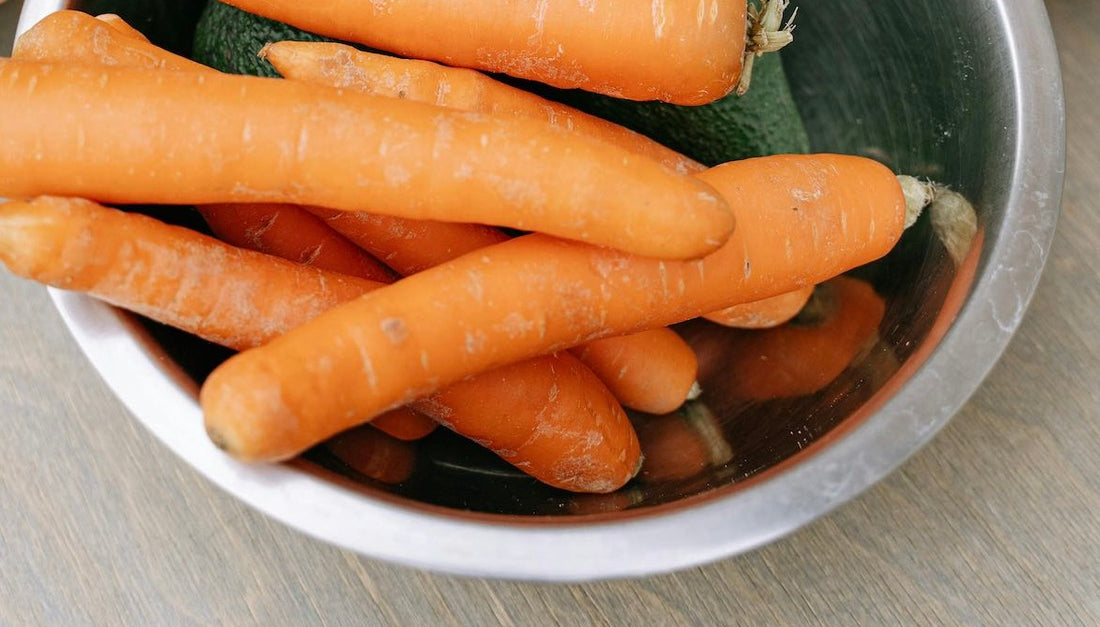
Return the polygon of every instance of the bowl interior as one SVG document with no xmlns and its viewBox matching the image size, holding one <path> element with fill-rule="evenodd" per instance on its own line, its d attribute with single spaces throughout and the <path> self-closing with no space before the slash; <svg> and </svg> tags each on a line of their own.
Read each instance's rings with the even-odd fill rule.
<svg viewBox="0 0 1100 627">
<path fill-rule="evenodd" d="M 992 244 L 998 239 L 1014 181 L 1018 122 L 1012 40 L 998 2 L 867 0 L 844 3 L 804 0 L 798 2 L 797 43 L 784 51 L 784 62 L 815 150 L 861 154 L 881 160 L 896 171 L 945 183 L 973 201 L 980 229 L 961 268 L 933 231 L 927 215 L 911 228 L 892 254 L 821 288 L 823 302 L 845 313 L 846 325 L 809 316 L 774 331 L 734 331 L 694 320 L 676 327 L 699 352 L 703 395 L 673 417 L 636 416 L 645 452 L 655 466 L 618 493 L 603 496 L 577 495 L 545 487 L 472 443 L 441 429 L 421 441 L 397 445 L 412 467 L 398 479 L 357 470 L 321 445 L 294 462 L 293 467 L 398 504 L 448 513 L 545 521 L 597 514 L 604 520 L 683 507 L 740 491 L 817 454 L 839 436 L 874 418 L 873 410 L 919 370 L 964 305 L 973 281 L 985 273 Z M 192 380 L 182 385 L 191 389 L 229 352 L 141 319 L 141 332 Z M 75 5 L 95 13 L 118 12 L 175 49 L 185 51 L 189 39 L 180 36 L 180 24 L 194 18 L 197 2 L 179 2 L 185 9 L 176 15 L 153 8 L 161 4 L 97 0 Z M 778 381 L 794 368 L 803 373 L 802 384 L 784 387 Z M 187 220 L 185 211 L 150 209 L 171 221 Z M 959 384 L 973 388 L 985 373 L 981 368 Z"/>
</svg>

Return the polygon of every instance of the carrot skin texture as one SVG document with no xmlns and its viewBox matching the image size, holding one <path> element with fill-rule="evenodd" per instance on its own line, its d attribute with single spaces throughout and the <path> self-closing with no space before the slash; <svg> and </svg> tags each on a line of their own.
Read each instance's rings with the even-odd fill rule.
<svg viewBox="0 0 1100 627">
<path fill-rule="evenodd" d="M 424 414 L 409 407 L 400 407 L 381 414 L 370 421 L 371 426 L 399 440 L 406 441 L 414 441 L 427 436 L 439 426 L 438 422 Z"/>
<path fill-rule="evenodd" d="M 689 0 L 667 0 L 654 6 L 637 4 L 632 8 L 613 3 L 549 2 L 521 0 L 505 3 L 459 3 L 436 0 L 391 0 L 384 3 L 344 0 L 304 3 L 288 0 L 229 0 L 229 5 L 332 38 L 359 43 L 405 57 L 425 59 L 543 82 L 561 88 L 579 88 L 634 100 L 662 100 L 686 105 L 707 103 L 731 92 L 740 77 L 745 44 L 746 4 L 745 0 L 717 0 L 704 6 Z"/>
<path fill-rule="evenodd" d="M 903 229 L 905 201 L 895 175 L 873 160 L 843 155 L 790 155 L 731 162 L 700 174 L 734 203 L 754 208 L 739 219 L 741 225 L 722 249 L 700 261 L 669 263 L 535 234 L 524 236 L 470 254 L 412 276 L 335 309 L 260 348 L 233 356 L 211 374 L 199 395 L 210 431 L 233 433 L 235 416 L 247 415 L 258 424 L 297 424 L 305 434 L 316 424 L 332 428 L 348 404 L 380 411 L 423 395 L 469 375 L 540 354 L 545 354 L 598 338 L 670 324 L 741 302 L 756 300 L 817 283 L 880 257 L 893 248 Z M 349 392 L 337 379 L 316 375 L 320 367 L 342 372 L 365 372 L 370 384 Z"/>
<path fill-rule="evenodd" d="M 262 252 L 300 263 L 376 281 L 389 283 L 397 277 L 392 271 L 351 242 L 339 235 L 314 215 L 295 205 L 275 204 L 240 203 L 230 204 L 200 205 L 196 207 L 216 237 L 232 245 Z"/>
<path fill-rule="evenodd" d="M 696 258 L 719 247 L 733 229 L 733 214 L 717 194 L 704 183 L 610 145 L 528 120 L 502 119 L 447 110 L 424 104 L 363 95 L 278 79 L 119 67 L 105 68 L 0 59 L 0 196 L 25 197 L 46 194 L 86 197 L 112 203 L 197 204 L 274 201 L 383 212 L 405 217 L 494 224 L 576 238 L 657 258 Z"/>
<path fill-rule="evenodd" d="M 627 128 L 496 80 L 475 70 L 447 66 L 424 60 L 398 58 L 359 50 L 343 44 L 328 42 L 287 41 L 271 42 L 260 53 L 284 78 L 355 90 L 363 93 L 411 100 L 459 110 L 480 112 L 502 117 L 520 117 L 543 120 L 553 126 L 577 132 L 618 145 L 629 151 L 650 157 L 678 172 L 702 171 L 705 166 Z"/>
</svg>

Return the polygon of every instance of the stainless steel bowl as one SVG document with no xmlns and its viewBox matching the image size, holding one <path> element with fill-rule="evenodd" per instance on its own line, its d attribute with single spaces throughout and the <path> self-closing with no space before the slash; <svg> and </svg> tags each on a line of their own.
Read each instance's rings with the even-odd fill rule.
<svg viewBox="0 0 1100 627">
<path fill-rule="evenodd" d="M 692 323 L 680 328 L 700 350 L 705 395 L 681 420 L 706 455 L 692 472 L 653 474 L 610 496 L 577 496 L 541 487 L 472 445 L 442 431 L 415 446 L 416 468 L 406 481 L 391 485 L 359 475 L 318 449 L 287 465 L 245 466 L 227 458 L 207 441 L 196 401 L 197 381 L 224 353 L 83 297 L 52 290 L 54 302 L 92 363 L 135 416 L 178 455 L 224 489 L 272 517 L 313 536 L 370 556 L 430 569 L 470 575 L 559 581 L 644 575 L 687 567 L 731 556 L 779 538 L 845 502 L 887 474 L 932 437 L 977 388 L 1019 326 L 1044 264 L 1058 215 L 1064 157 L 1064 112 L 1057 56 L 1044 5 L 1038 0 L 858 0 L 846 3 L 801 0 L 796 44 L 783 54 L 816 150 L 873 155 L 898 171 L 945 183 L 974 202 L 980 227 L 966 262 L 959 268 L 925 221 L 916 225 L 888 258 L 852 274 L 880 294 L 885 310 L 869 344 L 818 388 L 785 398 L 748 400 L 734 393 L 729 372 L 747 336 Z M 54 0 L 26 1 L 21 30 L 65 3 Z"/>
</svg>

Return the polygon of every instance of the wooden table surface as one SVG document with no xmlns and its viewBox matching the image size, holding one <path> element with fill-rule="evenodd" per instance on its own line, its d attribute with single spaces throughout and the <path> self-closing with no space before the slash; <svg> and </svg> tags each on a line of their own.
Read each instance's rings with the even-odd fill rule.
<svg viewBox="0 0 1100 627">
<path fill-rule="evenodd" d="M 554 624 L 781 624 L 836 623 L 1100 624 L 1100 255 L 1100 81 L 1100 3 L 1090 0 L 1047 1 L 1060 47 L 1068 106 L 1068 164 L 1062 216 L 1043 281 L 1019 332 L 980 390 L 938 437 L 899 470 L 840 510 L 763 549 L 707 566 L 652 578 L 572 585 L 501 582 L 430 574 L 367 559 L 315 541 L 265 518 L 217 489 L 169 452 L 129 415 L 98 378 L 68 335 L 42 288 L 0 273 L 0 408 L 6 429 L 0 445 L 0 624 L 360 624 L 523 625 Z M 6 54 L 20 1 L 0 4 L 0 54 Z"/>
</svg>

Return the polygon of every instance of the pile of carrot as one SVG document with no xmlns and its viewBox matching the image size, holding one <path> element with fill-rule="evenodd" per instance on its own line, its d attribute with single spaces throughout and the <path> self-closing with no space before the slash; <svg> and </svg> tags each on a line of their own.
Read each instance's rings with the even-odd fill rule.
<svg viewBox="0 0 1100 627">
<path fill-rule="evenodd" d="M 158 48 L 117 17 L 60 10 L 19 38 L 10 59 L 0 60 L 0 196 L 13 199 L 0 206 L 0 259 L 12 273 L 60 288 L 79 291 L 239 351 L 207 377 L 199 397 L 211 441 L 240 460 L 283 461 L 327 440 L 359 470 L 398 481 L 412 471 L 371 465 L 362 451 L 407 451 L 360 429 L 369 424 L 399 441 L 422 438 L 440 424 L 474 440 L 546 484 L 573 491 L 607 493 L 626 485 L 644 465 L 637 434 L 625 408 L 666 415 L 696 393 L 697 356 L 668 325 L 696 317 L 748 328 L 776 327 L 797 314 L 816 285 L 888 253 L 906 225 L 906 198 L 895 174 L 871 159 L 837 154 L 777 155 L 706 168 L 640 135 L 493 80 L 478 69 L 631 97 L 697 103 L 723 96 L 737 85 L 747 52 L 733 26 L 745 23 L 745 0 L 718 0 L 702 15 L 697 4 L 666 0 L 658 13 L 601 15 L 603 4 L 519 3 L 506 16 L 440 2 L 392 2 L 372 19 L 345 19 L 360 3 L 240 2 L 238 6 L 312 30 L 417 57 L 406 59 L 370 54 L 340 44 L 280 42 L 262 52 L 284 78 L 228 76 Z M 195 206 L 214 237 L 110 207 L 132 203 Z M 457 19 L 476 24 L 483 39 L 436 36 L 425 14 L 455 30 Z M 596 47 L 616 27 L 637 54 Z M 499 226 L 530 232 L 515 237 Z"/>
</svg>

